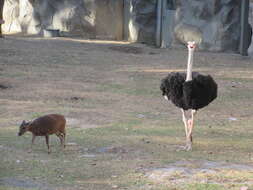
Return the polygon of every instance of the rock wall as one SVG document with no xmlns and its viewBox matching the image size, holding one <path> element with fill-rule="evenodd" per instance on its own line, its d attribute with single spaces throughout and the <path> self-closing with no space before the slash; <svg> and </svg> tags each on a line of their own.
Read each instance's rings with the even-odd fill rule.
<svg viewBox="0 0 253 190">
<path fill-rule="evenodd" d="M 167 0 L 167 11 L 171 9 L 175 12 L 172 24 L 172 36 L 172 46 L 180 44 L 185 44 L 187 41 L 194 40 L 200 43 L 199 48 L 203 50 L 227 52 L 238 52 L 240 40 L 240 30 L 241 32 L 240 24 L 241 0 Z M 132 41 L 145 42 L 151 43 L 155 42 L 156 32 L 156 16 L 157 0 L 126 0 L 130 6 L 126 8 L 129 9 L 129 22 L 127 26 L 128 39 Z M 171 28 L 168 28 L 168 35 L 170 35 Z"/>
<path fill-rule="evenodd" d="M 21 32 L 27 34 L 40 34 L 43 29 L 55 29 L 60 30 L 62 34 L 67 35 L 74 36 L 76 35 L 91 38 L 101 38 L 114 39 L 118 40 L 122 39 L 123 21 L 123 0 L 81 0 L 21 0 L 23 1 L 15 0 L 9 0 L 5 2 L 4 15 L 6 23 L 2 26 L 5 33 L 12 33 Z"/>
<path fill-rule="evenodd" d="M 3 32 L 10 33 L 21 32 L 27 34 L 40 34 L 43 29 L 59 29 L 63 35 L 76 36 L 80 36 L 88 38 L 95 38 L 121 40 L 123 38 L 133 42 L 142 42 L 150 44 L 154 44 L 156 36 L 156 30 L 157 0 L 21 0 L 5 0 L 4 15 L 5 23 L 3 26 Z M 195 40 L 200 42 L 200 49 L 212 51 L 228 51 L 237 52 L 240 40 L 240 8 L 241 0 L 166 0 L 169 4 L 168 9 L 173 7 L 174 11 L 173 26 L 169 26 L 168 31 L 172 31 L 172 45 L 183 44 L 189 40 Z"/>
<path fill-rule="evenodd" d="M 213 51 L 237 51 L 239 46 L 240 34 L 240 0 L 178 0 L 177 3 L 175 22 L 177 26 L 179 25 L 184 27 L 185 35 L 183 39 L 182 35 L 177 35 L 179 31 L 175 31 L 176 33 L 175 40 L 179 42 L 183 43 L 188 40 L 196 38 L 201 40 L 200 49 L 205 49 Z M 190 34 L 185 34 L 188 32 Z"/>
<path fill-rule="evenodd" d="M 125 0 L 125 17 L 127 17 L 126 22 L 127 22 L 125 26 L 125 39 L 126 39 L 133 42 L 143 42 L 151 44 L 154 44 L 155 40 L 156 24 L 156 0 Z"/>
</svg>

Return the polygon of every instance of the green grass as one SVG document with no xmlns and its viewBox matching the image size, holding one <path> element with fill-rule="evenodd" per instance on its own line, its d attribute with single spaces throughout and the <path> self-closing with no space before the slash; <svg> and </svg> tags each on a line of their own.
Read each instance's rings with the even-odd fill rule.
<svg viewBox="0 0 253 190">
<path fill-rule="evenodd" d="M 99 84 L 97 88 L 98 90 L 98 92 L 106 92 L 117 93 L 130 95 L 141 96 L 154 96 L 158 94 L 158 90 L 157 89 L 153 89 L 148 86 L 144 84 L 139 84 L 138 86 L 134 86 L 130 88 L 124 85 L 120 84 Z"/>
<path fill-rule="evenodd" d="M 0 186 L 0 190 L 24 190 L 24 189 L 24 188 L 14 187 L 2 186 Z M 29 190 L 38 190 L 41 188 L 26 188 L 25 189 Z"/>
<path fill-rule="evenodd" d="M 89 181 L 97 181 L 97 183 L 115 183 L 122 186 L 132 186 L 138 189 L 150 183 L 141 173 L 136 172 L 134 168 L 139 166 L 149 168 L 149 167 L 160 166 L 185 158 L 189 160 L 205 160 L 235 162 L 250 162 L 249 157 L 244 155 L 251 152 L 252 143 L 251 136 L 247 131 L 252 126 L 244 125 L 245 129 L 229 135 L 227 125 L 219 129 L 218 133 L 213 134 L 214 129 L 204 128 L 200 126 L 196 133 L 194 148 L 192 152 L 186 152 L 182 151 L 176 152 L 173 146 L 184 143 L 183 127 L 180 122 L 176 123 L 169 123 L 169 127 L 161 125 L 154 126 L 150 126 L 137 119 L 135 120 L 124 121 L 108 126 L 80 131 L 80 129 L 68 129 L 67 137 L 67 141 L 77 143 L 76 147 L 68 147 L 65 151 L 61 152 L 57 138 L 53 136 L 49 139 L 53 152 L 48 156 L 44 138 L 37 138 L 33 153 L 27 153 L 27 149 L 30 145 L 31 135 L 27 134 L 21 137 L 16 137 L 17 129 L 11 127 L 1 128 L 0 139 L 0 144 L 8 149 L 1 150 L 1 154 L 6 155 L 1 161 L 1 167 L 0 178 L 13 177 L 20 178 L 24 176 L 42 181 L 46 180 L 48 184 L 58 185 L 73 185 L 77 183 L 85 185 Z M 215 180 L 227 182 L 226 177 L 232 183 L 252 179 L 252 173 L 243 172 L 232 175 L 227 172 L 217 172 L 219 173 L 208 178 Z M 189 184 L 186 189 L 223 189 L 225 185 L 205 184 Z M 126 151 L 121 159 L 121 153 L 108 153 L 98 152 L 101 147 L 123 147 Z M 123 178 L 127 177 L 122 183 L 110 178 L 114 175 Z M 96 158 L 80 157 L 86 154 L 95 154 Z M 165 189 L 162 184 L 159 184 L 157 189 Z M 132 177 L 136 175 L 140 176 L 137 181 Z M 237 126 L 230 126 L 230 128 L 237 128 Z M 178 130 L 181 126 L 182 130 Z M 211 155 L 208 151 L 212 151 Z"/>
<path fill-rule="evenodd" d="M 110 184 L 116 184 L 122 187 L 132 187 L 140 190 L 148 184 L 155 189 L 162 190 L 170 187 L 162 184 L 153 184 L 139 171 L 135 172 L 135 168 L 142 167 L 146 168 L 161 167 L 174 162 L 183 158 L 190 160 L 210 160 L 219 162 L 225 160 L 232 163 L 246 163 L 251 162 L 249 155 L 252 151 L 251 147 L 253 146 L 252 139 L 251 125 L 252 121 L 239 121 L 233 124 L 227 122 L 222 126 L 210 128 L 198 125 L 194 134 L 195 140 L 194 147 L 192 152 L 177 151 L 175 146 L 184 144 L 184 131 L 181 121 L 172 121 L 165 123 L 162 121 L 156 125 L 149 125 L 144 119 L 129 119 L 106 126 L 82 130 L 78 128 L 67 129 L 67 142 L 75 142 L 77 146 L 69 146 L 65 151 L 61 152 L 58 139 L 54 136 L 49 137 L 53 152 L 48 156 L 44 138 L 37 138 L 33 151 L 33 153 L 27 153 L 31 139 L 31 135 L 27 134 L 21 137 L 16 137 L 17 128 L 11 127 L 0 128 L 0 145 L 8 149 L 1 149 L 1 155 L 6 155 L 0 161 L 0 178 L 12 177 L 19 178 L 25 176 L 32 179 L 35 178 L 39 181 L 47 181 L 47 183 L 55 186 L 66 185 L 73 185 L 77 184 L 87 186 L 97 182 L 97 187 L 104 183 L 109 190 Z M 248 180 L 253 178 L 252 173 L 248 172 L 240 172 L 236 173 L 232 176 L 227 172 L 222 171 L 212 176 L 207 177 L 215 181 L 220 181 L 221 185 L 211 184 L 188 184 L 184 189 L 225 189 L 223 185 L 236 184 L 239 182 L 243 184 L 243 180 Z M 108 153 L 98 152 L 101 147 L 123 147 L 126 151 L 122 153 Z M 95 154 L 96 158 L 81 157 L 86 154 Z M 115 175 L 119 178 L 123 178 L 120 182 L 110 177 Z M 205 180 L 205 176 L 197 176 Z M 139 175 L 138 181 L 134 176 Z"/>
<path fill-rule="evenodd" d="M 211 184 L 192 184 L 194 185 L 189 185 L 185 188 L 188 190 L 225 190 L 227 189 L 222 186 L 223 185 Z"/>
</svg>

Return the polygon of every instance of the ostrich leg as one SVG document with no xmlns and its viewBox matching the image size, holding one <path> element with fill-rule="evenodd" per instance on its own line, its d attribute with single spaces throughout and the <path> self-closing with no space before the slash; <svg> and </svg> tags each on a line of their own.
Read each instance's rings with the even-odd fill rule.
<svg viewBox="0 0 253 190">
<path fill-rule="evenodd" d="M 196 114 L 196 110 L 191 110 L 191 119 L 188 120 L 188 133 L 186 138 L 187 138 L 186 150 L 188 151 L 192 149 L 192 140 L 193 142 L 192 133 L 194 125 L 194 117 Z"/>
<path fill-rule="evenodd" d="M 189 127 L 190 123 L 190 118 L 187 123 L 186 112 L 184 109 L 181 109 L 182 113 L 182 118 L 185 128 L 186 141 L 186 145 L 181 148 L 181 150 L 187 150 L 187 151 L 191 149 L 192 135 L 191 137 L 190 130 L 190 125 Z"/>
<path fill-rule="evenodd" d="M 185 128 L 185 134 L 187 138 L 188 132 L 188 126 L 187 121 L 186 114 L 184 109 L 181 109 L 182 113 L 182 120 L 184 124 Z"/>
</svg>

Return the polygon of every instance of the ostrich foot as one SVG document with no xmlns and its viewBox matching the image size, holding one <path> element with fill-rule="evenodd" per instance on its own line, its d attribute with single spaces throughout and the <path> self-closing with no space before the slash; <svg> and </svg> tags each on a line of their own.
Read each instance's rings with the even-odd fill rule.
<svg viewBox="0 0 253 190">
<path fill-rule="evenodd" d="M 178 149 L 177 147 L 176 152 L 183 151 L 187 150 L 186 149 L 186 146 L 178 146 Z"/>
<path fill-rule="evenodd" d="M 185 147 L 185 151 L 191 151 L 192 149 L 192 144 L 191 143 L 187 143 Z"/>
<path fill-rule="evenodd" d="M 192 150 L 192 146 L 191 143 L 188 143 L 184 146 L 179 146 L 179 148 L 175 151 L 191 151 Z"/>
<path fill-rule="evenodd" d="M 187 141 L 186 140 L 185 151 L 191 151 L 192 150 L 192 146 L 191 135 Z"/>
<path fill-rule="evenodd" d="M 31 148 L 27 150 L 27 153 L 32 153 L 32 148 Z"/>
</svg>

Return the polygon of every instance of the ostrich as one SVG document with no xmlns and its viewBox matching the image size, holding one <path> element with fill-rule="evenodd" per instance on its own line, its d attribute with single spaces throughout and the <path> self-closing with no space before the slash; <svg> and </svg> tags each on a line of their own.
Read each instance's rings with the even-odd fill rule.
<svg viewBox="0 0 253 190">
<path fill-rule="evenodd" d="M 206 106 L 214 100 L 217 96 L 217 84 L 210 75 L 203 75 L 196 72 L 192 72 L 193 56 L 194 51 L 196 47 L 196 43 L 194 42 L 188 42 L 188 56 L 187 73 L 181 72 L 173 72 L 169 73 L 167 77 L 162 80 L 160 88 L 165 99 L 172 102 L 177 107 L 181 108 L 182 114 L 182 119 L 185 127 L 186 141 L 186 146 L 183 148 L 188 151 L 192 149 L 192 134 L 194 123 L 194 117 L 196 114 L 197 110 Z M 186 115 L 186 110 L 190 110 L 191 114 L 191 118 L 187 120 Z"/>
</svg>

